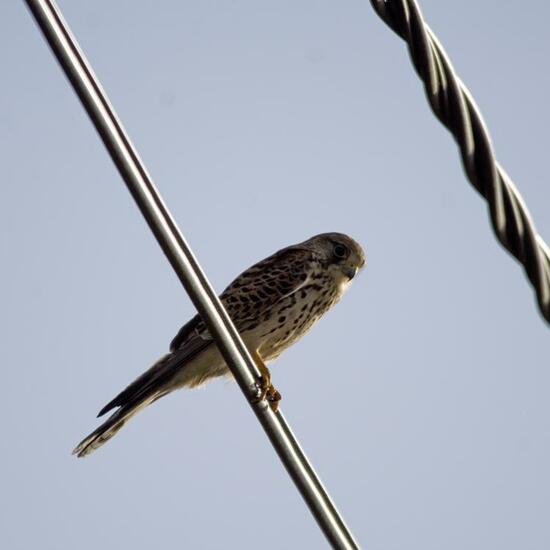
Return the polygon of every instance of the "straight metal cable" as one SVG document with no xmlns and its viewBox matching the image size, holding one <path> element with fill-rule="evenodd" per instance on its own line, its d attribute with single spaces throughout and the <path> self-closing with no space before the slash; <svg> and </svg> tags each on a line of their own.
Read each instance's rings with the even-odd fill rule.
<svg viewBox="0 0 550 550">
<path fill-rule="evenodd" d="M 416 71 L 424 83 L 426 95 L 434 114 L 453 135 L 460 149 L 466 175 L 474 187 L 488 202 L 493 229 L 499 241 L 524 267 L 525 272 L 535 291 L 539 308 L 545 320 L 550 324 L 550 250 L 537 231 L 525 204 L 511 179 L 496 160 L 489 133 L 479 110 L 469 91 L 455 72 L 445 51 L 433 32 L 424 20 L 416 0 L 371 0 L 372 6 L 384 22 L 407 43 L 412 61 Z"/>
<path fill-rule="evenodd" d="M 282 414 L 273 412 L 265 399 L 258 402 L 259 389 L 257 381 L 260 374 L 226 312 L 174 221 L 124 130 L 84 55 L 77 44 L 59 10 L 53 0 L 25 0 L 49 44 L 83 104 L 129 190 L 187 292 L 211 333 L 219 349 L 283 463 L 332 547 L 337 549 L 350 550 L 359 548 L 292 433 Z"/>
</svg>

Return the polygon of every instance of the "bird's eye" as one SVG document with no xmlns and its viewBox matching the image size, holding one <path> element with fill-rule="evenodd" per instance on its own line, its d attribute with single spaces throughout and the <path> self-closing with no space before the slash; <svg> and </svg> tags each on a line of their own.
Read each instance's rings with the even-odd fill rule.
<svg viewBox="0 0 550 550">
<path fill-rule="evenodd" d="M 339 259 L 343 259 L 347 257 L 349 253 L 349 251 L 347 247 L 341 244 L 336 244 L 333 249 L 333 253 L 335 257 Z"/>
</svg>

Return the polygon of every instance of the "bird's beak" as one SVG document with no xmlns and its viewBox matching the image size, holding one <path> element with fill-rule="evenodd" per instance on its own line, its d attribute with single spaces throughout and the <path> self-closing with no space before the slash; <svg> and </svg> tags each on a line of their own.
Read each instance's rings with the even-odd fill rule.
<svg viewBox="0 0 550 550">
<path fill-rule="evenodd" d="M 349 280 L 352 280 L 358 272 L 358 268 L 356 267 L 348 266 L 344 266 L 342 272 L 347 276 Z"/>
</svg>

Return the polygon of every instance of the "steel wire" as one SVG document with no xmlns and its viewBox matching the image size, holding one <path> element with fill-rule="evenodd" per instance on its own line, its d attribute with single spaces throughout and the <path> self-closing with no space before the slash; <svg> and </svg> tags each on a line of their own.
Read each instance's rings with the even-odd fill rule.
<svg viewBox="0 0 550 550">
<path fill-rule="evenodd" d="M 540 311 L 544 319 L 550 324 L 550 250 L 537 231 L 525 204 L 514 183 L 497 161 L 488 131 L 480 112 L 469 91 L 457 75 L 445 51 L 435 35 L 425 21 L 416 0 L 370 0 L 373 8 L 385 23 L 407 43 L 414 68 L 424 84 L 426 95 L 433 112 L 440 121 L 453 135 L 460 149 L 462 161 L 467 177 L 475 188 L 487 201 L 493 229 L 499 241 L 523 266 L 526 274 L 534 289 Z"/>
<path fill-rule="evenodd" d="M 25 0 L 30 10 L 85 108 L 134 199 L 187 292 L 209 329 L 217 345 L 285 467 L 332 547 L 340 550 L 354 550 L 359 548 L 352 535 L 312 467 L 280 411 L 273 412 L 265 399 L 258 401 L 258 370 L 225 310 L 174 221 L 120 122 L 98 80 L 53 0 Z"/>
</svg>

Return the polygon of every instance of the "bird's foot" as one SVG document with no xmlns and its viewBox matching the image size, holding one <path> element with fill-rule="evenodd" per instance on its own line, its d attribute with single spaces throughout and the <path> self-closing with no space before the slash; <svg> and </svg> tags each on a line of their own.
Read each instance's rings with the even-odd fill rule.
<svg viewBox="0 0 550 550">
<path fill-rule="evenodd" d="M 280 400 L 282 398 L 280 393 L 276 390 L 271 382 L 271 378 L 270 375 L 266 376 L 263 375 L 258 379 L 259 393 L 255 401 L 255 402 L 259 402 L 263 400 L 263 399 L 267 399 L 269 405 L 274 412 L 277 412 Z"/>
<path fill-rule="evenodd" d="M 279 391 L 277 391 L 272 384 L 269 388 L 266 396 L 269 404 L 273 412 L 277 412 L 279 405 L 280 400 L 281 402 L 282 397 Z"/>
<path fill-rule="evenodd" d="M 258 402 L 266 398 L 271 388 L 273 387 L 271 381 L 271 376 L 269 370 L 265 369 L 267 370 L 259 377 L 258 381 L 259 393 L 258 398 Z"/>
<path fill-rule="evenodd" d="M 271 380 L 271 374 L 258 352 L 254 352 L 252 355 L 261 374 L 258 380 L 259 393 L 255 402 L 259 402 L 266 398 L 269 404 L 269 405 L 274 412 L 277 412 L 280 400 L 281 400 L 281 395 L 274 387 Z"/>
</svg>

